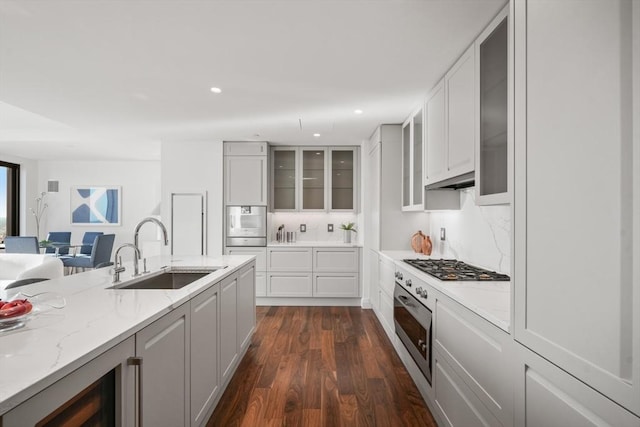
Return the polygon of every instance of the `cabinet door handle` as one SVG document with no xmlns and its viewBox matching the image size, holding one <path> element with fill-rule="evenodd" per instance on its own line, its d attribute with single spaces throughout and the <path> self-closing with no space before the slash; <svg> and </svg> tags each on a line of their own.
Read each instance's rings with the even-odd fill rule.
<svg viewBox="0 0 640 427">
<path fill-rule="evenodd" d="M 138 409 L 138 420 L 137 427 L 143 427 L 143 406 L 142 408 L 143 400 L 143 370 L 142 366 L 143 362 L 143 357 L 130 357 L 127 361 L 128 365 L 137 367 L 137 371 L 138 377 L 137 376 L 138 386 L 138 399 L 137 403 Z"/>
</svg>

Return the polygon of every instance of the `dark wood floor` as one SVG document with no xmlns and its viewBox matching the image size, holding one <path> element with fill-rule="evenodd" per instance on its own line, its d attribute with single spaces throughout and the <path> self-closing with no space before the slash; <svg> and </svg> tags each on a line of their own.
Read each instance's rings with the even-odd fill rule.
<svg viewBox="0 0 640 427">
<path fill-rule="evenodd" d="M 358 307 L 257 307 L 257 329 L 251 345 L 218 405 L 207 426 L 248 426 L 436 426 L 435 422 L 372 310 L 363 310 Z"/>
</svg>

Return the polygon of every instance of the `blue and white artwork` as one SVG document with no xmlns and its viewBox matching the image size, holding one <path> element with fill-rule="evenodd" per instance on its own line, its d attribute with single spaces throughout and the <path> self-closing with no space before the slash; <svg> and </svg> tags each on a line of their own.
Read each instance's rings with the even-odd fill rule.
<svg viewBox="0 0 640 427">
<path fill-rule="evenodd" d="M 71 188 L 71 224 L 100 225 L 120 225 L 121 217 L 121 187 L 95 186 L 79 186 Z"/>
</svg>

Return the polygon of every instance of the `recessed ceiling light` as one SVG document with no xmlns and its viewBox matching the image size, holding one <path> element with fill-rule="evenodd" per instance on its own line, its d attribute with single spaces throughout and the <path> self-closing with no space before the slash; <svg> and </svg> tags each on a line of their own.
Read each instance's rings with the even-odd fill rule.
<svg viewBox="0 0 640 427">
<path fill-rule="evenodd" d="M 322 135 L 319 133 L 314 133 L 313 136 L 315 137 L 319 137 Z"/>
<path fill-rule="evenodd" d="M 364 113 L 362 112 L 364 111 L 360 109 L 356 109 L 355 111 L 354 109 L 354 113 L 359 115 L 360 114 Z"/>
<path fill-rule="evenodd" d="M 211 92 L 218 94 L 222 92 L 222 90 L 220 88 L 216 87 L 211 87 Z"/>
</svg>

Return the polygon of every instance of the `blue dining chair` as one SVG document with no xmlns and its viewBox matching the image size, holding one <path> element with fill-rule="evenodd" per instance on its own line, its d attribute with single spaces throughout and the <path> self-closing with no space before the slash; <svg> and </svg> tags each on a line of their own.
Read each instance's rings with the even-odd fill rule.
<svg viewBox="0 0 640 427">
<path fill-rule="evenodd" d="M 81 255 L 90 256 L 92 252 L 92 244 L 94 243 L 95 237 L 105 234 L 102 232 L 85 232 L 82 240 L 83 246 L 81 247 L 79 252 Z"/>
<path fill-rule="evenodd" d="M 65 244 L 70 245 L 71 237 L 71 232 L 49 232 L 47 238 L 48 241 L 58 244 Z M 57 255 L 67 255 L 69 252 L 69 247 L 59 245 Z M 45 251 L 46 254 L 56 253 L 56 247 L 47 247 Z"/>
<path fill-rule="evenodd" d="M 66 256 L 61 258 L 65 267 L 70 267 L 76 270 L 80 268 L 84 269 L 89 268 L 95 268 L 101 264 L 110 262 L 111 255 L 115 238 L 115 234 L 105 234 L 101 233 L 96 236 L 92 246 L 90 257 L 80 255 L 76 256 Z"/>
<path fill-rule="evenodd" d="M 5 245 L 5 252 L 8 253 L 39 254 L 40 253 L 38 239 L 34 236 L 7 236 L 4 241 Z"/>
</svg>

